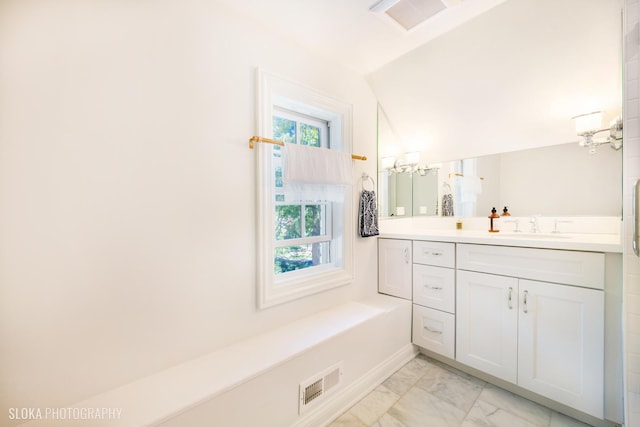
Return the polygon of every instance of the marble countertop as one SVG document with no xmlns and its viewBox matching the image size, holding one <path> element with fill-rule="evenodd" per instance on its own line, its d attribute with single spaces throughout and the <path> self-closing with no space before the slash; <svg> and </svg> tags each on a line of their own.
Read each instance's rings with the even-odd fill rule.
<svg viewBox="0 0 640 427">
<path fill-rule="evenodd" d="M 486 231 L 472 230 L 417 229 L 419 230 L 399 230 L 387 232 L 381 232 L 379 238 L 390 238 L 478 244 L 555 249 L 618 253 L 622 253 L 622 246 L 620 234 L 556 233 L 539 233 L 504 231 L 493 233 Z"/>
</svg>

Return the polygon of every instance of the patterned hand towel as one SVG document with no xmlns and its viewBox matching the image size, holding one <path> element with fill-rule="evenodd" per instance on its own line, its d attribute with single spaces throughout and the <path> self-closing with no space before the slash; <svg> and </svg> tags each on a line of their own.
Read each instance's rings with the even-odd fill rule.
<svg viewBox="0 0 640 427">
<path fill-rule="evenodd" d="M 442 206 L 443 216 L 454 216 L 453 202 L 453 198 L 452 194 L 445 194 L 444 196 L 443 194 Z"/>
<path fill-rule="evenodd" d="M 375 192 L 373 191 L 363 190 L 360 197 L 359 214 L 359 231 L 361 237 L 379 236 L 377 206 Z"/>
</svg>

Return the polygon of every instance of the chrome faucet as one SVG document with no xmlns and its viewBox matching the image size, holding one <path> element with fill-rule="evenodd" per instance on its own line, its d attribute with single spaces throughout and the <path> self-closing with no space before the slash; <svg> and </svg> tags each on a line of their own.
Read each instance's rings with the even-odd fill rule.
<svg viewBox="0 0 640 427">
<path fill-rule="evenodd" d="M 560 233 L 558 226 L 559 223 L 572 223 L 572 221 L 568 220 L 560 220 L 556 218 L 554 221 L 554 231 L 553 229 L 552 233 Z"/>
<path fill-rule="evenodd" d="M 539 233 L 540 231 L 538 221 L 538 216 L 534 215 L 535 216 L 531 216 L 529 221 L 531 225 L 530 232 L 533 233 Z"/>
</svg>

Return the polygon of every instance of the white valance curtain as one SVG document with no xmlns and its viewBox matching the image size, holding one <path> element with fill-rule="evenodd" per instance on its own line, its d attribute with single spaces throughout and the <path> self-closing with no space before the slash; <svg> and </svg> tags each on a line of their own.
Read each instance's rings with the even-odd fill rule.
<svg viewBox="0 0 640 427">
<path fill-rule="evenodd" d="M 290 201 L 339 201 L 344 200 L 345 189 L 352 184 L 352 159 L 350 154 L 334 150 L 288 143 L 283 146 L 283 175 L 285 198 Z"/>
</svg>

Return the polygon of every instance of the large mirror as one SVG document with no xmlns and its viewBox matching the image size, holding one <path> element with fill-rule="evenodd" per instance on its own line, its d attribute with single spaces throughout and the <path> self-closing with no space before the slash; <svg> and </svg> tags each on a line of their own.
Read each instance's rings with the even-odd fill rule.
<svg viewBox="0 0 640 427">
<path fill-rule="evenodd" d="M 429 171 L 380 171 L 378 175 L 380 217 L 432 216 L 443 215 L 443 201 L 447 194 L 451 194 L 453 199 L 453 215 L 458 216 L 484 216 L 489 214 L 492 207 L 502 209 L 505 205 L 513 215 L 523 216 L 538 215 L 569 216 L 579 215 L 612 216 L 621 215 L 622 197 L 622 159 L 621 152 L 610 149 L 608 145 L 601 146 L 594 155 L 576 143 L 558 145 L 446 162 L 430 166 Z"/>
</svg>

